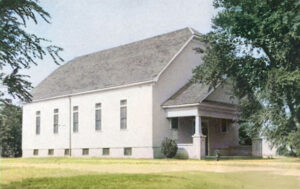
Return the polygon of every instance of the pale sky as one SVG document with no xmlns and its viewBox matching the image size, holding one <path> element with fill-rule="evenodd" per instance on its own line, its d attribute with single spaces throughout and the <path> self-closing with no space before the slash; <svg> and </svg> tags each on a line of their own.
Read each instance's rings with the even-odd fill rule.
<svg viewBox="0 0 300 189">
<path fill-rule="evenodd" d="M 212 5 L 212 0 L 50 0 L 52 1 L 40 0 L 42 7 L 51 14 L 51 25 L 41 22 L 37 25 L 31 24 L 30 23 L 27 30 L 45 38 L 52 40 L 53 44 L 57 45 L 65 49 L 61 54 L 65 61 L 63 64 L 76 57 L 139 40 L 186 27 L 191 27 L 202 33 L 207 33 L 211 28 L 211 19 L 215 12 Z M 35 86 L 44 79 L 52 72 L 58 68 L 49 57 L 39 62 L 39 66 L 34 66 L 29 70 L 22 72 L 31 76 L 30 80 Z"/>
</svg>

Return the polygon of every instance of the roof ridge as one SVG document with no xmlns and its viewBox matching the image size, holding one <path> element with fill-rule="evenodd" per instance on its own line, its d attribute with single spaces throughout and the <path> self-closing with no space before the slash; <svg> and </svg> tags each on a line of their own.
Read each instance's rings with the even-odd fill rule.
<svg viewBox="0 0 300 189">
<path fill-rule="evenodd" d="M 153 35 L 155 36 L 148 37 L 135 41 L 128 43 L 123 44 L 116 46 L 107 48 L 93 52 L 83 55 L 75 57 L 72 59 L 71 60 L 79 59 L 80 58 L 95 54 L 101 52 L 103 52 L 111 50 L 116 48 L 120 48 L 128 46 L 145 41 L 161 37 L 172 34 L 178 32 L 186 30 L 189 30 L 191 32 L 191 36 L 195 34 L 195 31 L 197 32 L 197 31 L 193 29 L 189 27 L 184 27 L 186 28 L 177 29 L 177 30 L 164 33 L 157 35 Z"/>
</svg>

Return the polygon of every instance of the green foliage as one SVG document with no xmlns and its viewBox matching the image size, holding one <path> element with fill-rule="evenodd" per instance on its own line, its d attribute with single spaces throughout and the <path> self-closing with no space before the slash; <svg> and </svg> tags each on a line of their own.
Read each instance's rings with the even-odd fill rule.
<svg viewBox="0 0 300 189">
<path fill-rule="evenodd" d="M 250 132 L 248 131 L 247 130 L 248 127 L 246 125 L 242 124 L 241 123 L 239 130 L 239 144 L 244 145 L 252 145 L 252 140 L 248 133 Z"/>
<path fill-rule="evenodd" d="M 4 157 L 20 157 L 22 154 L 21 144 L 22 134 L 22 110 L 20 107 L 13 105 L 10 104 L 0 105 L 0 142 L 1 156 Z"/>
<path fill-rule="evenodd" d="M 38 20 L 36 16 L 40 16 L 45 21 L 49 24 L 50 15 L 38 4 L 38 0 L 1 0 L 0 3 L 0 67 L 1 69 L 5 67 L 10 68 L 11 72 L 7 74 L 3 73 L 0 73 L 0 81 L 4 88 L 7 89 L 8 94 L 27 102 L 31 100 L 31 96 L 29 92 L 31 88 L 31 83 L 25 79 L 29 77 L 18 73 L 20 69 L 29 69 L 32 65 L 36 65 L 38 60 L 42 60 L 47 54 L 51 56 L 55 63 L 59 64 L 59 61 L 63 61 L 58 53 L 63 49 L 53 45 L 49 45 L 49 40 L 42 38 L 30 33 L 26 32 L 25 28 L 28 21 L 32 21 L 36 24 L 38 24 Z M 4 89 L 0 93 L 0 97 L 4 95 Z"/>
<path fill-rule="evenodd" d="M 227 79 L 233 80 L 234 93 L 240 100 L 241 109 L 242 115 L 241 114 L 240 124 L 247 128 L 248 135 L 252 137 L 259 135 L 266 135 L 268 139 L 276 146 L 293 150 L 292 145 L 289 139 L 291 134 L 299 131 L 300 109 L 300 28 L 300 4 L 298 0 L 275 0 L 271 1 L 249 0 L 214 0 L 214 6 L 219 12 L 213 19 L 213 32 L 199 36 L 199 39 L 209 44 L 206 50 L 202 49 L 195 49 L 199 52 L 204 50 L 204 63 L 194 70 L 194 81 L 203 82 L 213 87 Z"/>
<path fill-rule="evenodd" d="M 290 146 L 293 150 L 294 151 L 296 156 L 300 157 L 300 129 L 299 129 L 295 132 L 293 132 L 289 134 L 289 142 Z"/>
<path fill-rule="evenodd" d="M 178 148 L 176 143 L 175 140 L 169 139 L 170 138 L 165 138 L 162 142 L 161 147 L 161 151 L 167 158 L 171 158 L 175 156 L 177 152 Z"/>
</svg>

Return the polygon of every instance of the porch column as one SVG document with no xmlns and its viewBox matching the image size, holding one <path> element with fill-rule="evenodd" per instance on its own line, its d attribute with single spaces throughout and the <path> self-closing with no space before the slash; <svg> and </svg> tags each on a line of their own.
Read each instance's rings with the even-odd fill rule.
<svg viewBox="0 0 300 189">
<path fill-rule="evenodd" d="M 201 128 L 201 117 L 199 116 L 195 116 L 195 131 L 194 136 L 201 136 L 202 131 Z"/>
<path fill-rule="evenodd" d="M 199 159 L 201 159 L 201 132 L 202 134 L 201 129 L 201 117 L 197 115 L 196 117 L 195 115 L 195 132 L 193 136 L 193 142 L 194 154 L 195 152 L 194 158 Z"/>
<path fill-rule="evenodd" d="M 201 117 L 199 116 L 195 116 L 195 132 L 193 136 L 193 144 L 194 148 L 195 156 L 196 159 L 200 159 L 205 157 L 205 141 L 206 135 L 205 137 L 202 133 L 202 124 Z"/>
</svg>

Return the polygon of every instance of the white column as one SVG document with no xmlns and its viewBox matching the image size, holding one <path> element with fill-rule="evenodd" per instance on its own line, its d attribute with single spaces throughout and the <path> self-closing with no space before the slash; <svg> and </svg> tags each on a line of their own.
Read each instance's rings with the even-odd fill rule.
<svg viewBox="0 0 300 189">
<path fill-rule="evenodd" d="M 194 154 L 194 158 L 199 159 L 201 158 L 201 117 L 197 115 L 196 117 L 195 115 L 195 132 L 193 136 L 193 142 Z"/>
<path fill-rule="evenodd" d="M 202 132 L 201 125 L 201 117 L 199 116 L 195 116 L 195 131 L 194 135 L 197 136 L 201 136 Z"/>
</svg>

